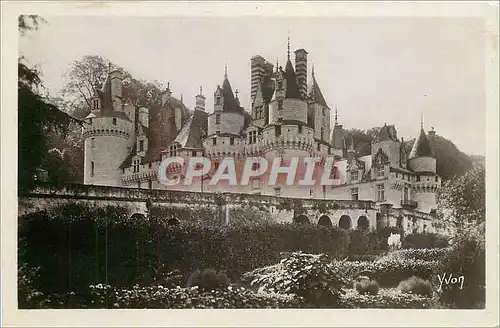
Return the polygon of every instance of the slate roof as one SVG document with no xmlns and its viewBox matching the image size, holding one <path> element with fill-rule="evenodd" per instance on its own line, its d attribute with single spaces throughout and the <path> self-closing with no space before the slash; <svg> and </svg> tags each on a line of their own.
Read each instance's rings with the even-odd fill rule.
<svg viewBox="0 0 500 328">
<path fill-rule="evenodd" d="M 394 125 L 389 125 L 384 124 L 384 125 L 379 132 L 379 133 L 376 139 L 378 141 L 382 141 L 389 140 L 398 141 L 397 136 L 396 130 Z"/>
<path fill-rule="evenodd" d="M 199 110 L 195 110 L 193 115 L 189 117 L 189 118 L 182 128 L 177 136 L 174 141 L 175 142 L 179 143 L 182 149 L 203 149 L 203 144 L 202 142 L 205 137 L 207 133 L 207 119 L 208 115 L 205 111 Z"/>
<path fill-rule="evenodd" d="M 239 105 L 237 100 L 234 95 L 229 81 L 226 75 L 225 77 L 222 85 L 223 97 L 223 111 L 228 112 L 234 112 L 241 113 L 243 112 L 243 108 Z"/>
<path fill-rule="evenodd" d="M 309 95 L 310 99 L 314 101 L 314 102 L 326 107 L 329 108 L 318 84 L 316 80 L 314 73 L 312 76 L 312 83 L 311 88 L 309 92 Z"/>
<path fill-rule="evenodd" d="M 428 156 L 429 157 L 434 157 L 434 153 L 433 152 L 429 141 L 427 137 L 423 128 L 421 128 L 420 134 L 418 139 L 414 142 L 412 149 L 410 153 L 409 158 L 422 157 Z"/>
<path fill-rule="evenodd" d="M 296 75 L 292 64 L 289 58 L 288 60 L 285 68 L 284 77 L 286 81 L 286 87 L 285 98 L 292 99 L 301 99 L 297 83 Z"/>
<path fill-rule="evenodd" d="M 123 119 L 131 122 L 128 116 L 123 112 L 119 111 L 115 111 L 113 107 L 113 103 L 111 91 L 111 79 L 109 73 L 108 75 L 101 89 L 102 90 L 96 90 L 97 96 L 99 97 L 101 108 L 97 113 L 95 113 L 96 117 L 114 117 Z"/>
</svg>

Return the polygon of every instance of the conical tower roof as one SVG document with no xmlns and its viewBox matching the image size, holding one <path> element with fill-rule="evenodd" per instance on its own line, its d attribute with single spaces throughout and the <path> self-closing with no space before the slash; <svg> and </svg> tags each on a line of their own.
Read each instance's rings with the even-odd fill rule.
<svg viewBox="0 0 500 328">
<path fill-rule="evenodd" d="M 286 81 L 286 89 L 285 98 L 292 99 L 301 99 L 300 93 L 299 92 L 299 88 L 298 88 L 296 75 L 292 64 L 290 60 L 288 58 L 287 63 L 285 68 L 284 77 Z"/>
<path fill-rule="evenodd" d="M 419 136 L 414 143 L 412 149 L 410 153 L 409 158 L 422 157 L 434 157 L 434 152 L 433 154 L 432 148 L 423 128 L 424 127 L 421 127 L 420 134 Z"/>
<path fill-rule="evenodd" d="M 309 94 L 310 99 L 314 101 L 314 102 L 326 107 L 329 108 L 323 95 L 315 77 L 314 71 L 313 70 L 312 77 L 312 84 L 310 89 Z"/>
</svg>

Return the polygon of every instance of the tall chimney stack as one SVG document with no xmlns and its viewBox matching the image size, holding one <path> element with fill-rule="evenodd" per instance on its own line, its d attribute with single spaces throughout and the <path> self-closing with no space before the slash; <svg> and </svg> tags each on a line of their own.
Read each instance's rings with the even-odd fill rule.
<svg viewBox="0 0 500 328">
<path fill-rule="evenodd" d="M 299 49 L 295 51 L 295 66 L 298 90 L 302 98 L 305 99 L 307 98 L 307 51 L 303 49 Z"/>
</svg>

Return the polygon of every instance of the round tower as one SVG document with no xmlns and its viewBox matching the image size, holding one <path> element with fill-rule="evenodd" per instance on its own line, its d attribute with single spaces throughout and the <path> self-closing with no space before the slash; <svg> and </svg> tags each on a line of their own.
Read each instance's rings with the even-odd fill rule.
<svg viewBox="0 0 500 328">
<path fill-rule="evenodd" d="M 436 159 L 431 145 L 424 131 L 423 126 L 421 126 L 420 134 L 414 143 L 408 159 L 408 168 L 415 173 L 413 184 L 413 191 L 414 199 L 417 203 L 417 210 L 422 212 L 429 213 L 437 208 L 437 202 L 436 193 L 441 184 L 441 179 L 436 172 Z"/>
<path fill-rule="evenodd" d="M 84 149 L 84 184 L 96 185 L 121 186 L 121 177 L 122 171 L 120 167 L 129 154 L 133 146 L 134 140 L 134 117 L 129 117 L 123 110 L 121 95 L 122 85 L 122 74 L 118 71 L 114 71 L 109 73 L 102 90 L 98 91 L 93 102 L 94 107 L 89 115 L 85 118 L 83 127 Z"/>
</svg>

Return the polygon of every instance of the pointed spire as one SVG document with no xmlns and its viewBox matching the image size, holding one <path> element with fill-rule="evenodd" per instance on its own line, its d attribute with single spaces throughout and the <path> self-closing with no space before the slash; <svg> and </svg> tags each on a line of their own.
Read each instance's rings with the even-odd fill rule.
<svg viewBox="0 0 500 328">
<path fill-rule="evenodd" d="M 183 102 L 183 95 L 181 92 L 181 99 L 180 100 L 182 104 Z"/>
<path fill-rule="evenodd" d="M 199 95 L 203 95 L 202 88 L 201 84 L 200 86 L 200 91 Z"/>
<path fill-rule="evenodd" d="M 279 70 L 279 59 L 277 56 L 276 61 L 276 74 Z"/>
<path fill-rule="evenodd" d="M 235 96 L 237 100 L 238 98 L 238 94 L 239 92 L 237 88 L 235 91 Z"/>
<path fill-rule="evenodd" d="M 170 89 L 170 82 L 167 82 L 167 91 L 171 90 Z"/>
<path fill-rule="evenodd" d="M 312 77 L 314 78 L 315 73 L 314 68 L 314 63 L 312 63 Z"/>
<path fill-rule="evenodd" d="M 421 113 L 421 128 L 423 131 L 423 113 Z"/>
<path fill-rule="evenodd" d="M 338 115 L 337 108 L 337 104 L 335 104 L 335 125 L 338 125 Z"/>
<path fill-rule="evenodd" d="M 112 65 L 110 61 L 108 64 L 108 73 L 112 72 L 111 71 L 111 66 L 112 68 L 111 64 Z"/>
<path fill-rule="evenodd" d="M 224 77 L 226 80 L 228 76 L 227 75 L 227 62 L 225 65 L 225 72 Z"/>
<path fill-rule="evenodd" d="M 287 50 L 287 58 L 290 59 L 290 33 L 288 30 L 288 35 Z"/>
</svg>

